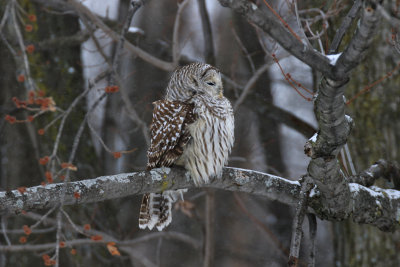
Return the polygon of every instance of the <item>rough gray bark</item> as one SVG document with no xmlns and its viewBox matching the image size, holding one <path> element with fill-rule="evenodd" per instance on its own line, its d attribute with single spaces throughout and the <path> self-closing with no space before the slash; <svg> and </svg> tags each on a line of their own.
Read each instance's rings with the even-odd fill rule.
<svg viewBox="0 0 400 267">
<path fill-rule="evenodd" d="M 319 130 L 317 138 L 315 142 L 309 141 L 306 148 L 308 155 L 312 158 L 308 167 L 308 171 L 321 192 L 321 197 L 324 204 L 325 213 L 324 217 L 343 218 L 347 217 L 352 211 L 348 209 L 347 203 L 350 195 L 348 183 L 344 175 L 336 158 L 339 152 L 347 141 L 352 125 L 352 119 L 345 115 L 344 86 L 347 82 L 347 76 L 350 71 L 361 62 L 365 55 L 367 49 L 373 38 L 379 13 L 370 7 L 364 7 L 360 25 L 352 40 L 349 45 L 339 58 L 335 68 L 337 80 L 332 80 L 328 78 L 324 77 L 319 87 L 318 95 L 315 101 L 315 113 L 319 126 Z"/>
<path fill-rule="evenodd" d="M 244 0 L 219 0 L 220 4 L 223 6 L 232 8 L 233 10 L 242 15 L 252 23 L 259 27 L 268 34 L 290 53 L 314 69 L 319 71 L 326 76 L 331 78 L 335 78 L 333 71 L 333 66 L 329 64 L 329 62 L 326 57 L 319 53 L 310 46 L 302 43 L 294 36 L 288 30 L 277 18 L 272 12 L 259 9 L 255 4 L 250 1 Z"/>
<path fill-rule="evenodd" d="M 154 170 L 106 176 L 80 181 L 31 187 L 21 194 L 18 190 L 0 192 L 0 212 L 6 213 L 26 211 L 34 209 L 44 209 L 60 205 L 61 197 L 64 193 L 63 205 L 90 203 L 119 198 L 131 195 L 140 195 L 147 192 L 159 192 L 161 187 L 165 190 L 185 188 L 195 188 L 193 182 L 183 168 L 162 168 Z M 371 224 L 385 231 L 394 231 L 398 225 L 400 206 L 400 194 L 397 190 L 374 188 L 368 188 L 351 182 L 348 186 L 348 195 L 346 210 L 353 214 L 353 220 L 359 223 Z M 225 168 L 221 179 L 214 179 L 207 187 L 244 192 L 267 197 L 292 206 L 296 206 L 299 200 L 300 183 L 291 181 L 281 177 L 255 171 L 236 168 Z M 318 191 L 314 188 L 314 192 L 310 198 L 309 205 L 319 217 L 323 217 L 324 204 Z M 343 214 L 343 217 L 325 217 L 330 220 L 343 219 L 350 214 Z"/>
</svg>

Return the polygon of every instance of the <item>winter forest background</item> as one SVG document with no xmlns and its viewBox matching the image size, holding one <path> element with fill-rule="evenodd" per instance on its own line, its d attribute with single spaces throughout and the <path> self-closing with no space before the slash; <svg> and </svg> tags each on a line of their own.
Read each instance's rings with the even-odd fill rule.
<svg viewBox="0 0 400 267">
<path fill-rule="evenodd" d="M 398 226 L 400 219 L 399 171 L 396 166 L 400 156 L 399 90 L 400 44 L 400 1 L 320 0 L 252 0 L 148 0 L 144 1 L 90 0 L 0 0 L 0 191 L 0 266 L 285 266 L 292 255 L 296 261 L 295 266 L 339 266 L 398 266 L 400 245 Z M 229 191 L 215 188 L 191 188 L 183 200 L 175 204 L 172 224 L 163 232 L 138 230 L 137 222 L 142 191 L 132 194 L 86 197 L 85 191 L 67 191 L 62 185 L 107 175 L 144 171 L 153 101 L 162 98 L 171 72 L 177 67 L 194 61 L 206 62 L 219 68 L 222 72 L 225 92 L 235 109 L 235 144 L 228 165 L 275 175 L 293 181 L 305 177 L 313 186 L 309 187 L 287 181 L 275 191 L 253 195 L 256 188 L 244 189 L 231 179 Z M 55 183 L 61 183 L 55 198 L 44 199 L 39 189 L 29 189 L 35 186 L 50 190 Z M 293 228 L 293 220 L 302 226 L 304 235 L 297 246 L 292 238 L 301 236 L 301 231 Z M 306 211 L 318 215 L 315 241 L 314 215 L 303 216 Z M 306 155 L 303 149 L 306 143 L 318 130 L 320 134 L 307 143 Z M 294 186 L 297 190 L 288 193 L 287 186 Z M 288 205 L 288 195 L 297 200 Z M 191 183 L 179 178 L 178 183 Z M 148 185 L 155 191 L 158 185 Z"/>
</svg>

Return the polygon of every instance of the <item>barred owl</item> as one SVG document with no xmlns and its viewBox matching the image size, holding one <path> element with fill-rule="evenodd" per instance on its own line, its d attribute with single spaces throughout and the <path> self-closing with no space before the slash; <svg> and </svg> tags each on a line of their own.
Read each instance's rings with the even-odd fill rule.
<svg viewBox="0 0 400 267">
<path fill-rule="evenodd" d="M 234 120 L 232 107 L 228 99 L 223 96 L 223 89 L 220 71 L 211 65 L 200 63 L 192 63 L 176 70 L 172 75 L 168 85 L 164 99 L 153 103 L 154 107 L 151 129 L 151 144 L 147 154 L 148 158 L 147 170 L 164 166 L 168 167 L 174 164 L 187 168 L 196 186 L 209 182 L 209 177 L 219 177 L 222 173 L 222 168 L 226 163 L 234 141 Z M 146 228 L 152 229 L 155 225 L 159 232 L 172 221 L 171 208 L 172 204 L 178 197 L 177 191 L 165 191 L 161 193 L 149 193 L 144 195 L 140 209 L 139 226 L 142 230 Z"/>
</svg>

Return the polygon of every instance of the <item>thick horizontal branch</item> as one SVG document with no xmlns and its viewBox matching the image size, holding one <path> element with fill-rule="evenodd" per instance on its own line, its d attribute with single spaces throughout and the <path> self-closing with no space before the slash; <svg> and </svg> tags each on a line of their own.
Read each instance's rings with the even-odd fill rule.
<svg viewBox="0 0 400 267">
<path fill-rule="evenodd" d="M 141 195 L 148 192 L 158 192 L 165 190 L 188 188 L 196 188 L 186 171 L 181 168 L 160 168 L 155 170 L 120 174 L 73 182 L 46 185 L 27 188 L 22 194 L 17 190 L 0 192 L 0 213 L 17 213 L 23 210 L 44 209 L 60 205 L 63 194 L 65 192 L 63 204 L 68 205 L 90 203 L 120 198 L 132 195 Z M 393 230 L 398 224 L 400 209 L 400 192 L 395 190 L 374 188 L 370 189 L 358 184 L 349 183 L 349 197 L 346 201 L 347 205 L 346 214 L 339 214 L 335 217 L 326 216 L 324 204 L 321 199 L 318 189 L 314 189 L 309 203 L 316 215 L 322 218 L 330 220 L 344 220 L 353 214 L 353 220 L 360 223 L 372 224 L 383 230 Z M 219 189 L 242 192 L 264 196 L 292 206 L 296 205 L 300 198 L 300 183 L 269 174 L 243 169 L 226 167 L 220 179 L 215 179 L 205 186 Z"/>
<path fill-rule="evenodd" d="M 149 192 L 158 192 L 165 190 L 187 188 L 195 188 L 194 184 L 183 168 L 161 168 L 148 171 L 126 173 L 73 182 L 53 184 L 49 184 L 45 186 L 38 186 L 26 188 L 26 192 L 22 194 L 17 190 L 5 192 L 0 192 L 0 212 L 18 212 L 36 209 L 46 209 L 60 204 L 63 191 L 65 191 L 63 204 L 68 205 L 98 202 L 106 200 L 119 198 L 132 195 L 140 195 Z M 239 191 L 266 196 L 272 199 L 277 199 L 281 202 L 291 205 L 296 204 L 298 191 L 300 187 L 299 183 L 295 182 L 276 176 L 254 171 L 235 168 L 225 168 L 221 179 L 215 179 L 212 183 L 205 186 L 233 191 Z"/>
</svg>

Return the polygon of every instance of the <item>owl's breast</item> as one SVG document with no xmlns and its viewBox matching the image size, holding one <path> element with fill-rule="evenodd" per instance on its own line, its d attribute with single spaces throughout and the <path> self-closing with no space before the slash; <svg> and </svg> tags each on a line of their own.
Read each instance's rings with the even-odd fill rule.
<svg viewBox="0 0 400 267">
<path fill-rule="evenodd" d="M 194 180 L 196 185 L 209 182 L 209 178 L 215 176 L 219 177 L 222 173 L 223 166 L 227 163 L 230 152 L 234 142 L 234 118 L 232 112 L 226 113 L 224 117 L 217 116 L 204 105 L 199 107 L 195 107 L 195 114 L 197 118 L 195 121 L 187 126 L 191 136 L 191 140 L 186 146 L 180 160 L 188 171 L 189 170 Z"/>
</svg>

